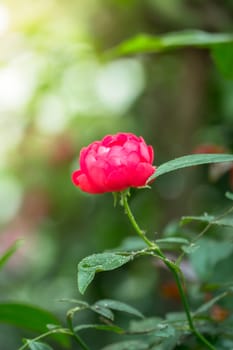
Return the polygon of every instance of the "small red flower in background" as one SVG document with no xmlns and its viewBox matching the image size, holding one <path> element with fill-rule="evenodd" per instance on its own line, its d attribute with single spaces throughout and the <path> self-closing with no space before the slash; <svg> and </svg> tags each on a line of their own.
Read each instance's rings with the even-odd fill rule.
<svg viewBox="0 0 233 350">
<path fill-rule="evenodd" d="M 212 144 L 200 144 L 194 149 L 193 153 L 198 154 L 214 154 L 229 153 L 229 151 L 224 147 L 220 145 Z"/>
<path fill-rule="evenodd" d="M 216 305 L 213 306 L 210 313 L 212 319 L 219 322 L 223 321 L 229 317 L 230 313 L 228 310 L 216 304 Z"/>
<path fill-rule="evenodd" d="M 154 156 L 152 146 L 148 146 L 142 137 L 138 137 L 131 133 L 118 133 L 115 135 L 107 135 L 100 141 L 95 141 L 88 146 L 83 148 L 80 153 L 80 169 L 73 172 L 72 176 L 72 180 L 75 185 L 79 187 L 82 191 L 95 194 L 109 192 L 122 191 L 130 187 L 138 187 L 145 186 L 149 177 L 155 172 L 155 167 L 152 165 Z"/>
<path fill-rule="evenodd" d="M 180 301 L 181 300 L 179 290 L 175 282 L 173 281 L 167 281 L 161 285 L 161 292 L 162 296 L 168 299 L 176 301 Z"/>
</svg>

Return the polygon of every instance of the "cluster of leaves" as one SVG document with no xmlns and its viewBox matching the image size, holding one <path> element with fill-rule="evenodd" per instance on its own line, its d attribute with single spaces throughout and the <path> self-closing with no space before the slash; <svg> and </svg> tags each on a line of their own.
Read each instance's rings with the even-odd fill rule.
<svg viewBox="0 0 233 350">
<path fill-rule="evenodd" d="M 67 311 L 67 328 L 63 327 L 58 319 L 50 313 L 33 306 L 13 303 L 4 303 L 0 305 L 0 321 L 35 331 L 43 334 L 33 339 L 25 339 L 21 350 L 28 348 L 32 350 L 52 350 L 51 346 L 41 341 L 45 337 L 52 336 L 55 341 L 65 347 L 69 347 L 69 336 L 73 337 L 82 349 L 88 349 L 88 347 L 79 336 L 80 331 L 91 329 L 113 332 L 127 338 L 126 340 L 106 346 L 103 350 L 146 349 L 160 349 L 167 350 L 172 349 L 187 336 L 192 334 L 184 313 L 178 313 L 167 314 L 164 319 L 157 317 L 145 318 L 140 311 L 124 303 L 114 300 L 100 300 L 91 305 L 83 301 L 73 300 L 63 300 L 75 303 L 75 307 Z M 218 217 L 207 215 L 196 217 L 182 217 L 181 224 L 193 221 L 199 221 L 208 224 L 195 240 L 176 235 L 156 240 L 155 243 L 163 249 L 179 251 L 180 255 L 175 263 L 179 266 L 184 255 L 189 255 L 194 267 L 198 273 L 199 266 L 202 270 L 199 274 L 200 277 L 204 267 L 208 270 L 233 252 L 233 246 L 226 242 L 218 242 L 202 236 L 211 225 L 233 227 L 233 220 L 231 215 L 232 207 L 229 211 Z M 151 255 L 151 249 L 146 247 L 143 242 L 135 240 L 129 244 L 124 244 L 116 250 L 92 255 L 85 258 L 78 264 L 78 288 L 82 295 L 94 278 L 97 272 L 114 270 L 140 256 Z M 225 284 L 224 291 L 222 284 L 214 287 L 219 293 L 206 303 L 196 309 L 192 314 L 196 324 L 201 332 L 205 332 L 212 338 L 216 338 L 219 333 L 230 339 L 231 318 L 220 325 L 210 322 L 209 310 L 218 302 L 233 293 L 232 284 Z M 186 156 L 172 160 L 158 167 L 156 177 L 157 178 L 169 172 L 186 167 L 209 163 L 233 161 L 233 156 L 224 154 L 218 155 L 205 155 Z M 99 316 L 100 322 L 96 324 L 74 324 L 74 317 L 77 313 L 85 310 L 92 311 Z M 114 311 L 127 313 L 141 320 L 133 319 L 126 328 L 115 323 Z M 19 246 L 19 241 L 12 245 L 1 258 L 0 263 L 2 267 Z M 233 199 L 233 193 L 226 193 L 229 200 Z M 206 257 L 205 262 L 200 260 Z M 228 339 L 229 345 L 233 343 Z M 151 180 L 156 176 L 152 176 Z"/>
<path fill-rule="evenodd" d="M 158 36 L 154 36 L 143 34 L 140 35 L 123 42 L 106 54 L 108 55 L 106 56 L 113 57 L 136 54 L 159 53 L 187 47 L 206 48 L 210 49 L 214 61 L 223 75 L 228 78 L 233 78 L 232 68 L 233 52 L 233 34 L 217 33 L 210 33 L 198 30 L 184 31 Z"/>
</svg>

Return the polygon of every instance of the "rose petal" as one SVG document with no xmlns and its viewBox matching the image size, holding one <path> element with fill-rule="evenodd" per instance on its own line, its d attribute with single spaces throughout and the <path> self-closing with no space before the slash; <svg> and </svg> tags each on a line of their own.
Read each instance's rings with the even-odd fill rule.
<svg viewBox="0 0 233 350">
<path fill-rule="evenodd" d="M 90 181 L 85 174 L 83 174 L 79 176 L 79 187 L 80 187 L 82 191 L 90 193 L 101 193 L 103 192 L 100 188 L 96 186 L 92 183 Z"/>
<path fill-rule="evenodd" d="M 113 146 L 108 154 L 107 160 L 110 165 L 115 167 L 117 166 L 124 165 L 128 164 L 127 163 L 127 157 L 128 157 L 127 153 L 124 148 L 125 147 L 114 145 L 116 146 Z"/>
<path fill-rule="evenodd" d="M 80 167 L 84 172 L 84 169 L 86 169 L 85 159 L 88 152 L 88 147 L 85 147 L 81 149 L 80 153 L 80 157 L 79 161 L 80 163 Z"/>
<path fill-rule="evenodd" d="M 128 154 L 127 159 L 127 165 L 130 167 L 137 165 L 140 161 L 140 157 L 137 152 L 132 152 Z"/>
<path fill-rule="evenodd" d="M 154 154 L 153 147 L 152 146 L 148 146 L 148 149 L 150 160 L 149 160 L 152 165 L 154 158 Z"/>
<path fill-rule="evenodd" d="M 72 176 L 72 180 L 75 185 L 79 187 L 82 191 L 90 193 L 100 193 L 98 188 L 93 185 L 89 180 L 86 175 L 79 170 L 73 172 Z"/>
<path fill-rule="evenodd" d="M 147 145 L 143 142 L 141 142 L 139 148 L 140 146 L 140 154 L 143 161 L 149 162 L 150 160 L 150 156 L 149 154 Z"/>
<path fill-rule="evenodd" d="M 127 135 L 124 133 L 120 133 L 116 134 L 116 140 L 117 144 L 122 146 L 127 140 Z"/>
<path fill-rule="evenodd" d="M 128 169 L 124 166 L 122 166 L 117 168 L 109 174 L 107 181 L 107 186 L 109 190 L 109 191 L 113 192 L 117 191 L 121 191 L 129 187 L 130 187 L 129 180 L 128 181 L 129 174 Z"/>
<path fill-rule="evenodd" d="M 104 137 L 102 141 L 102 145 L 106 147 L 110 147 L 109 146 L 111 143 L 113 138 L 112 135 L 108 135 Z"/>
<path fill-rule="evenodd" d="M 73 185 L 79 186 L 79 177 L 82 173 L 82 172 L 81 170 L 77 170 L 73 172 L 72 175 L 72 182 L 75 184 Z"/>
<path fill-rule="evenodd" d="M 142 137 L 138 137 L 131 133 L 118 133 L 114 135 L 108 135 L 100 141 L 96 141 L 81 150 L 80 155 L 80 170 L 78 170 L 73 173 L 72 180 L 75 185 L 80 187 L 83 191 L 91 193 L 101 193 L 115 191 L 121 191 L 130 187 L 135 187 L 144 186 L 149 178 L 155 171 L 155 167 L 152 166 L 153 158 L 154 156 L 152 147 L 147 145 Z"/>
<path fill-rule="evenodd" d="M 97 151 L 97 156 L 104 156 L 108 154 L 110 150 L 110 149 L 109 147 L 101 146 L 100 146 Z"/>
<path fill-rule="evenodd" d="M 86 155 L 85 162 L 86 169 L 90 169 L 91 168 L 95 165 L 97 161 L 94 155 L 89 153 L 89 154 Z"/>
<path fill-rule="evenodd" d="M 98 162 L 97 160 L 89 170 L 87 174 L 88 178 L 89 178 L 91 183 L 93 183 L 94 186 L 100 190 L 103 190 L 106 186 L 106 182 L 108 173 L 111 171 L 111 168 L 107 162 L 103 160 L 99 160 Z"/>
<path fill-rule="evenodd" d="M 133 151 L 138 151 L 139 145 L 139 143 L 137 141 L 133 140 L 129 140 L 124 144 L 123 148 L 129 153 Z"/>
<path fill-rule="evenodd" d="M 154 167 L 147 163 L 139 163 L 135 169 L 134 176 L 132 180 L 132 187 L 138 187 L 145 186 L 149 177 L 155 172 L 155 167 Z"/>
</svg>

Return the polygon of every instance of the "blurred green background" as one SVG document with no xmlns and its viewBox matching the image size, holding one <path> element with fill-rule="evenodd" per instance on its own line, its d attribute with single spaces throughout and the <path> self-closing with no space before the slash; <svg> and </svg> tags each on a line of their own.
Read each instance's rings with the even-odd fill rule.
<svg viewBox="0 0 233 350">
<path fill-rule="evenodd" d="M 128 131 L 144 137 L 155 148 L 155 166 L 178 156 L 193 153 L 201 144 L 212 144 L 222 147 L 226 153 L 231 153 L 233 148 L 233 81 L 221 75 L 214 63 L 209 50 L 189 47 L 158 54 L 142 54 L 108 60 L 103 54 L 122 41 L 141 33 L 146 33 L 154 35 L 189 29 L 199 29 L 216 33 L 233 32 L 233 4 L 231 0 L 218 1 L 180 0 L 107 0 L 44 0 L 37 2 L 25 0 L 8 0 L 0 2 L 0 249 L 1 254 L 17 239 L 23 238 L 24 243 L 0 273 L 1 301 L 25 302 L 46 308 L 64 319 L 68 304 L 57 301 L 62 298 L 82 298 L 78 292 L 76 282 L 77 263 L 86 255 L 115 247 L 133 233 L 120 207 L 114 209 L 111 194 L 93 196 L 82 193 L 72 185 L 70 178 L 72 170 L 78 167 L 78 155 L 81 147 L 108 134 Z M 223 194 L 233 188 L 233 173 L 219 166 L 214 168 L 203 167 L 176 172 L 154 182 L 151 190 L 133 191 L 131 205 L 142 227 L 146 229 L 151 238 L 177 232 L 176 221 L 183 215 L 189 214 L 198 215 L 204 212 L 217 213 L 229 205 Z M 93 302 L 100 298 L 111 298 L 129 302 L 148 315 L 163 315 L 166 310 L 180 310 L 180 303 L 172 289 L 172 280 L 168 273 L 146 258 L 135 262 L 116 272 L 99 274 L 83 299 Z M 0 328 L 0 348 L 6 350 L 16 349 L 21 343 L 22 337 L 34 335 L 26 331 L 1 323 Z M 93 332 L 90 341 L 98 349 L 112 339 L 112 335 Z M 194 291 L 199 285 L 199 276 L 194 276 Z M 89 320 L 96 316 L 84 315 L 79 320 Z M 194 269 L 188 265 L 191 276 Z M 217 238 L 219 232 L 212 232 Z"/>
</svg>

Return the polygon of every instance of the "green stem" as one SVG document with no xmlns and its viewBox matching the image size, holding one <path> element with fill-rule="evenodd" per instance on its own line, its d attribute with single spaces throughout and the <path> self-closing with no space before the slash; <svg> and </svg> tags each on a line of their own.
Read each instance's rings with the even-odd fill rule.
<svg viewBox="0 0 233 350">
<path fill-rule="evenodd" d="M 82 349 L 85 350 L 89 350 L 89 348 L 86 344 L 78 335 L 75 331 L 73 325 L 73 316 L 75 311 L 73 311 L 67 314 L 67 322 L 70 329 L 75 340 L 77 344 L 79 344 Z"/>
<path fill-rule="evenodd" d="M 190 310 L 190 309 L 186 295 L 180 278 L 179 273 L 177 270 L 177 266 L 173 263 L 171 263 L 167 261 L 167 263 L 165 262 L 166 265 L 170 270 L 173 274 L 179 291 L 186 315 L 189 325 L 190 329 L 202 343 L 206 345 L 209 349 L 214 350 L 216 350 L 214 346 L 197 330 L 193 322 L 192 316 Z"/>
<path fill-rule="evenodd" d="M 44 333 L 37 337 L 30 340 L 32 343 L 54 334 L 62 334 L 73 335 L 71 331 L 68 329 L 60 328 L 56 328 L 58 329 L 51 330 L 45 333 Z M 28 346 L 29 348 L 29 342 L 28 342 L 21 347 L 17 350 L 25 350 Z"/>
<path fill-rule="evenodd" d="M 175 279 L 185 311 L 189 326 L 191 331 L 208 349 L 212 350 L 216 350 L 214 346 L 211 344 L 209 342 L 196 328 L 193 321 L 189 305 L 180 276 L 180 268 L 176 264 L 171 261 L 163 254 L 158 245 L 149 240 L 145 235 L 144 231 L 140 228 L 136 221 L 130 208 L 128 203 L 127 194 L 123 192 L 122 195 L 122 201 L 125 211 L 125 212 L 129 219 L 136 232 L 144 241 L 150 248 L 153 248 L 153 250 L 156 254 L 165 264 L 172 273 Z"/>
<path fill-rule="evenodd" d="M 128 204 L 127 195 L 126 193 L 122 192 L 122 200 L 126 215 L 127 215 L 132 225 L 137 233 L 144 241 L 149 247 L 154 248 L 155 248 L 155 244 L 148 239 L 145 234 L 144 231 L 142 231 L 138 225 L 130 208 Z"/>
</svg>

